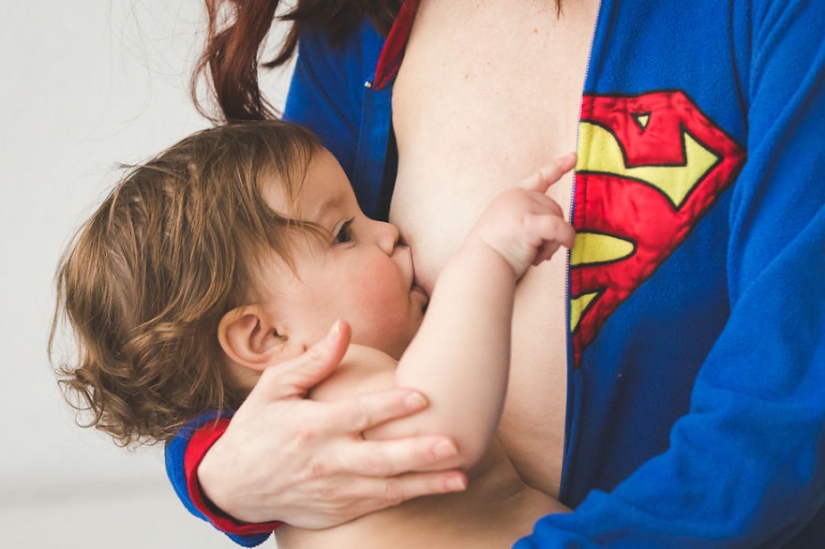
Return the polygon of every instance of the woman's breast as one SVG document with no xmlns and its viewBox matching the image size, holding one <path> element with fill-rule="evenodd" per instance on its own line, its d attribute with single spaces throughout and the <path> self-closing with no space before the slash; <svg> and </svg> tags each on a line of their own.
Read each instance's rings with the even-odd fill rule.
<svg viewBox="0 0 825 549">
<path fill-rule="evenodd" d="M 598 0 L 565 3 L 560 15 L 554 3 L 529 0 L 449 1 L 421 0 L 393 93 L 393 126 L 399 150 L 399 170 L 389 216 L 413 250 L 417 278 L 425 288 L 431 289 L 441 267 L 460 245 L 478 216 L 493 197 L 559 156 L 575 150 L 582 91 L 598 8 Z M 510 384 L 499 436 L 511 460 L 527 483 L 552 495 L 558 492 L 563 450 L 567 380 L 566 255 L 563 251 L 538 268 L 531 269 L 520 283 L 515 306 Z M 568 213 L 571 206 L 572 176 L 568 174 L 548 191 Z"/>
</svg>

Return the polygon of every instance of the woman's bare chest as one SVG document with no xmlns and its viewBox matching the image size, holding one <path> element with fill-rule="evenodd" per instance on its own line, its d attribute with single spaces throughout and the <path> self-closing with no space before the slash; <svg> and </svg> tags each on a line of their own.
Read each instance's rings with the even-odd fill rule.
<svg viewBox="0 0 825 549">
<path fill-rule="evenodd" d="M 562 154 L 575 150 L 581 98 L 598 2 L 593 0 L 568 1 L 559 19 L 553 1 L 517 0 L 488 0 L 484 2 L 424 0 L 421 4 L 393 92 L 393 125 L 399 150 L 399 169 L 389 217 L 413 249 L 417 279 L 430 290 L 442 266 L 460 245 L 471 227 L 491 198 Z M 517 296 L 513 328 L 513 356 L 508 397 L 499 434 L 521 475 L 533 486 L 553 494 L 559 482 L 564 434 L 566 376 L 565 255 L 559 254 L 525 278 Z M 551 188 L 550 194 L 568 212 L 571 204 L 572 176 L 567 176 Z"/>
<path fill-rule="evenodd" d="M 571 8 L 559 19 L 553 2 L 491 0 L 482 2 L 424 0 L 421 4 L 393 92 L 393 125 L 399 149 L 399 169 L 390 216 L 417 251 L 425 284 L 430 282 L 491 198 L 558 156 L 575 150 L 578 117 L 595 12 L 579 14 Z M 566 178 L 550 192 L 564 207 L 570 203 L 571 178 Z"/>
</svg>

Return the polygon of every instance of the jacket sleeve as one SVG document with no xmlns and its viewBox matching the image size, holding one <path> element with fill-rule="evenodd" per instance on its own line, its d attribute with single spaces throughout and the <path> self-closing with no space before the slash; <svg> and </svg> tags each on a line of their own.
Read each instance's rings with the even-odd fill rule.
<svg viewBox="0 0 825 549">
<path fill-rule="evenodd" d="M 544 548 L 755 547 L 814 547 L 795 535 L 825 536 L 825 275 L 825 33 L 825 3 L 797 1 L 777 2 L 752 2 L 751 26 L 750 62 L 743 80 L 748 112 L 748 159 L 732 191 L 731 236 L 727 243 L 727 270 L 731 316 L 704 363 L 693 387 L 690 411 L 671 429 L 669 449 L 646 463 L 610 493 L 593 491 L 573 513 L 540 518 L 532 535 L 517 542 L 516 549 Z"/>
<path fill-rule="evenodd" d="M 349 34 L 342 43 L 332 47 L 324 32 L 311 29 L 302 33 L 299 42 L 297 60 L 282 120 L 302 125 L 316 133 L 325 147 L 336 157 L 350 180 L 354 180 L 357 151 L 361 128 L 363 98 L 365 82 L 371 79 L 383 39 L 366 20 L 360 29 Z"/>
<path fill-rule="evenodd" d="M 188 511 L 197 517 L 209 522 L 222 531 L 238 544 L 247 547 L 253 547 L 263 543 L 280 523 L 272 522 L 257 524 L 247 524 L 236 521 L 210 504 L 202 492 L 197 480 L 197 467 L 214 442 L 226 431 L 232 412 L 208 412 L 198 416 L 179 432 L 165 447 L 165 458 L 167 474 L 177 495 Z"/>
</svg>

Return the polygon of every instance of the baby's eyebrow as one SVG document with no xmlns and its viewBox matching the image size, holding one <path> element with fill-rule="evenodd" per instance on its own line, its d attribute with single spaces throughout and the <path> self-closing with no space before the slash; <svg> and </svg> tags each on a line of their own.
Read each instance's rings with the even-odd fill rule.
<svg viewBox="0 0 825 549">
<path fill-rule="evenodd" d="M 345 201 L 345 197 L 343 193 L 338 193 L 323 201 L 315 213 L 315 220 L 321 220 L 325 219 L 329 212 L 340 208 Z"/>
</svg>

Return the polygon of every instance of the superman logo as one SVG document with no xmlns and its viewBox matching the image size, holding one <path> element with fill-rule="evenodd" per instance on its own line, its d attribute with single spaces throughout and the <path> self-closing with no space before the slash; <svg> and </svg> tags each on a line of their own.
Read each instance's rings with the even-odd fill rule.
<svg viewBox="0 0 825 549">
<path fill-rule="evenodd" d="M 577 231 L 576 243 L 570 254 L 570 327 L 573 338 L 574 365 L 578 367 L 584 349 L 592 342 L 607 319 L 684 241 L 692 229 L 735 179 L 745 160 L 745 151 L 715 123 L 704 115 L 687 95 L 679 90 L 626 96 L 585 95 L 579 132 L 579 158 L 576 170 L 575 207 L 573 223 Z"/>
</svg>

